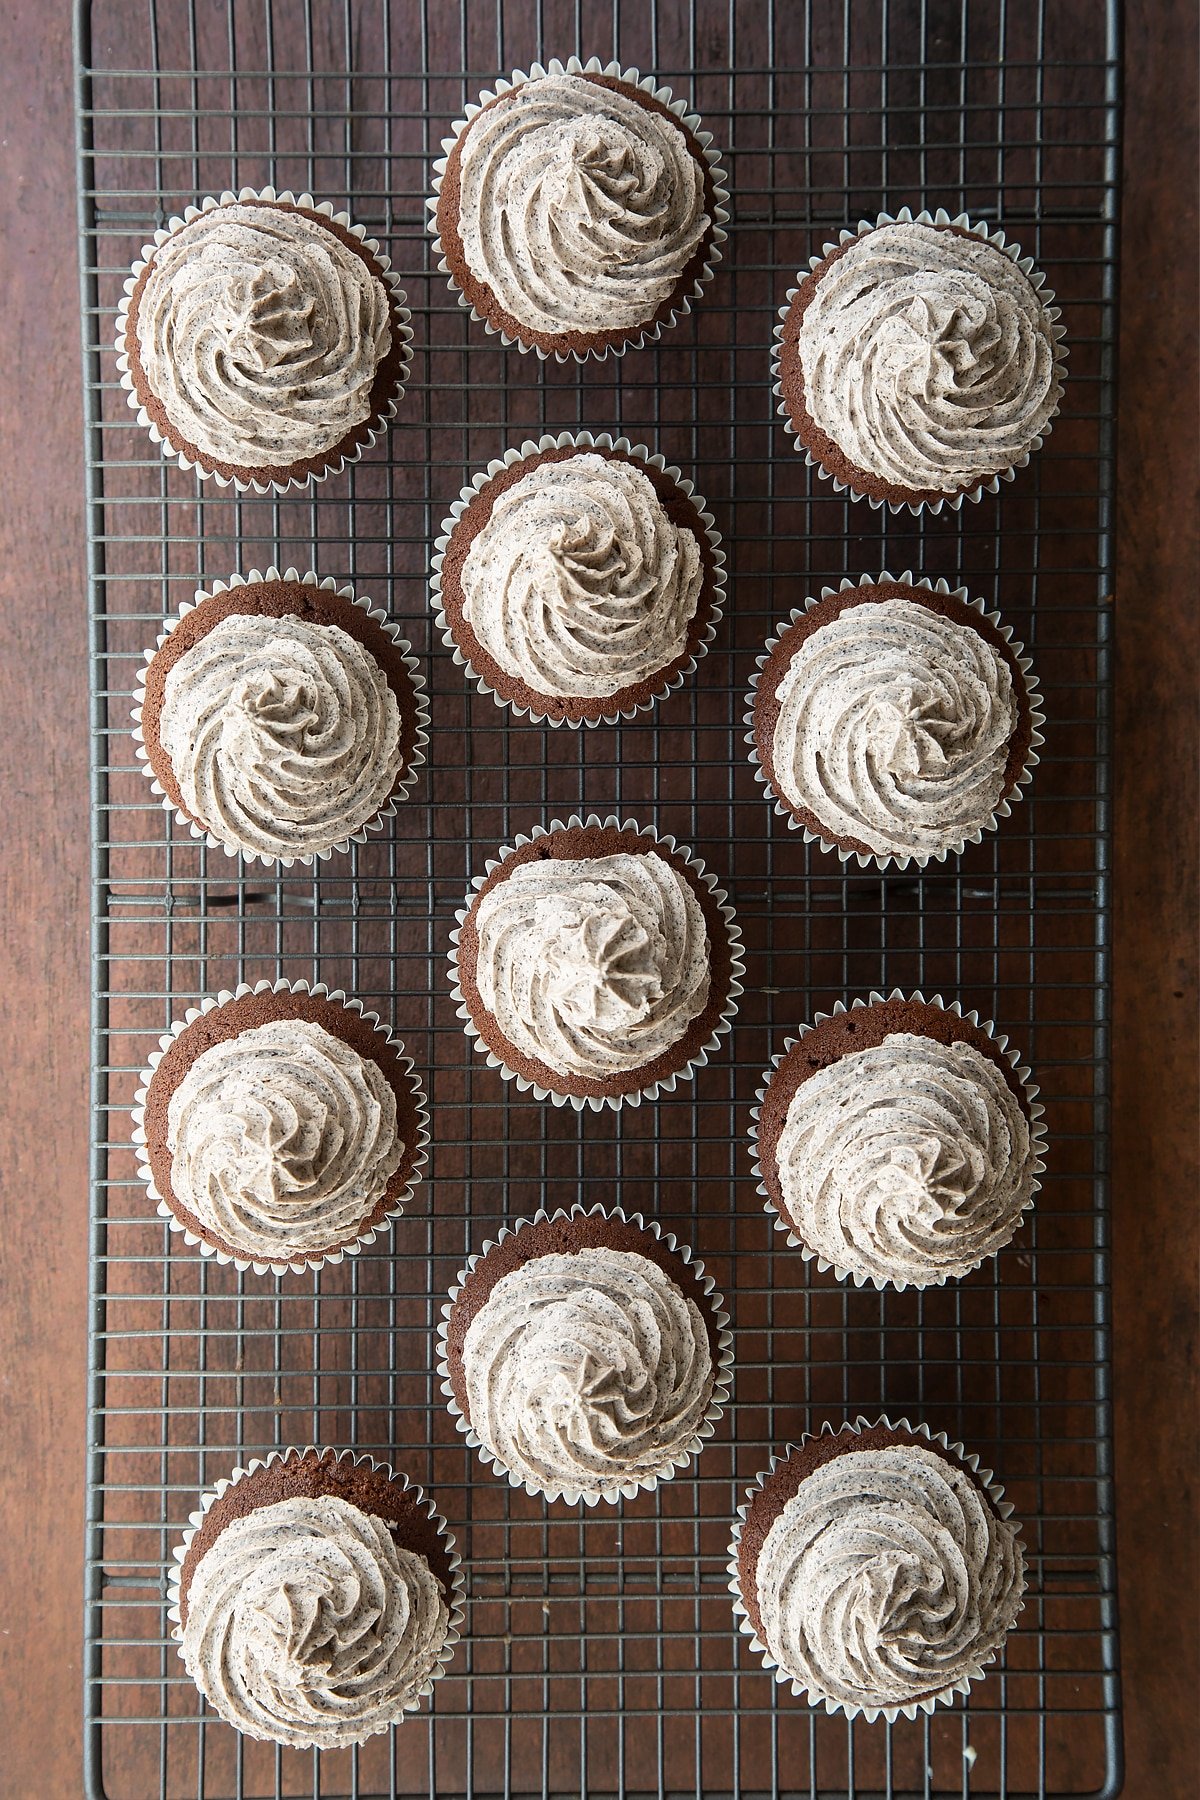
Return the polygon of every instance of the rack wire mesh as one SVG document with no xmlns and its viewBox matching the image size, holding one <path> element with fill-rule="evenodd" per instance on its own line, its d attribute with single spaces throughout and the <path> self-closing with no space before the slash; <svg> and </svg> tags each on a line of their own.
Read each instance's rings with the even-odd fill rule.
<svg viewBox="0 0 1200 1800">
<path fill-rule="evenodd" d="M 126 1800 L 155 1795 L 855 1796 L 1116 1794 L 1120 1784 L 1108 1362 L 1107 957 L 1113 354 L 1118 109 L 1117 12 L 1062 0 L 805 0 L 805 5 L 557 0 L 227 0 L 224 5 L 84 0 L 78 14 L 80 171 L 93 647 L 96 1048 L 86 1686 L 88 1793 Z M 818 1717 L 774 1685 L 734 1632 L 723 1561 L 735 1504 L 772 1447 L 828 1420 L 886 1407 L 949 1430 L 996 1467 L 1026 1524 L 1032 1575 L 1027 1611 L 1003 1661 L 966 1705 L 890 1729 Z M 247 1455 L 313 1440 L 383 1453 L 430 1489 L 464 1545 L 471 1601 L 465 1643 L 430 1712 L 356 1752 L 309 1756 L 244 1741 L 203 1711 L 166 1634 L 164 1566 L 198 1492 Z M 422 220 L 432 160 L 452 118 L 497 73 L 570 52 L 619 57 L 688 94 L 728 156 L 735 209 L 724 264 L 692 316 L 655 347 L 582 368 L 537 365 L 472 326 L 431 264 Z M 165 465 L 124 404 L 109 344 L 124 272 L 155 225 L 206 193 L 269 182 L 335 199 L 392 249 L 418 328 L 413 380 L 391 435 L 352 470 L 297 499 L 239 498 Z M 944 205 L 1005 226 L 1050 274 L 1070 331 L 1072 380 L 1049 446 L 997 498 L 919 522 L 847 503 L 808 473 L 775 419 L 767 366 L 773 316 L 798 265 L 838 226 L 906 202 Z M 464 1260 L 503 1221 L 579 1197 L 650 1211 L 697 1249 L 729 1298 L 737 1334 L 736 1401 L 691 1476 L 596 1515 L 533 1501 L 496 1483 L 457 1439 L 432 1373 L 438 1303 Z M 993 1268 L 925 1295 L 848 1291 L 775 1241 L 750 1177 L 747 1112 L 761 1071 L 789 1028 L 839 998 L 895 985 L 958 996 L 1009 1031 L 1041 1080 L 1051 1134 L 1050 1171 L 1033 1220 Z M 172 829 L 136 766 L 127 719 L 139 653 L 199 580 L 274 561 L 347 578 L 402 620 L 431 682 L 433 727 L 429 772 L 385 838 L 309 873 L 249 874 Z M 762 639 L 806 592 L 845 573 L 909 568 L 962 580 L 1005 613 L 1034 655 L 1048 703 L 1047 749 L 1029 801 L 987 842 L 917 878 L 850 873 L 773 821 L 744 753 L 741 705 Z M 394 1022 L 427 1081 L 434 1118 L 433 1172 L 390 1245 L 311 1279 L 237 1277 L 171 1239 L 140 1190 L 128 1132 L 136 1073 L 173 1017 L 204 993 L 278 973 L 345 986 Z M 450 1000 L 445 960 L 453 909 L 487 853 L 533 823 L 585 808 L 648 820 L 694 847 L 729 888 L 749 945 L 749 979 L 731 1042 L 691 1087 L 631 1113 L 579 1116 L 530 1103 L 473 1057 Z M 727 540 L 732 597 L 714 653 L 650 721 L 576 735 L 515 720 L 469 686 L 431 630 L 426 586 L 432 537 L 465 479 L 509 445 L 561 426 L 627 432 L 693 473 Z"/>
</svg>

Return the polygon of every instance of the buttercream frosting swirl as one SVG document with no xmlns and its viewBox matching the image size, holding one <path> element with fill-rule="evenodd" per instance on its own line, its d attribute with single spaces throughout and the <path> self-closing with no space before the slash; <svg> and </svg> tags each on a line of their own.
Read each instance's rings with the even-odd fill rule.
<svg viewBox="0 0 1200 1800">
<path fill-rule="evenodd" d="M 533 1057 L 561 1075 L 601 1079 L 644 1067 L 677 1043 L 707 1004 L 710 982 L 709 939 L 703 912 L 687 878 L 652 850 L 572 859 L 548 858 L 521 863 L 479 899 L 474 917 L 478 942 L 475 976 L 479 997 L 519 1056 Z"/>
<path fill-rule="evenodd" d="M 294 1018 L 278 1018 L 214 1043 L 194 1060 L 169 1097 L 167 1138 L 174 1196 L 206 1230 L 251 1260 L 278 1262 L 350 1241 L 381 1198 L 406 1149 L 398 1131 L 395 1093 L 377 1064 L 316 1023 Z"/>
<path fill-rule="evenodd" d="M 1035 1156 L 1027 1116 L 996 1063 L 968 1042 L 941 1043 L 923 1035 L 896 1031 L 878 1045 L 847 1053 L 802 1081 L 792 1097 L 774 1152 L 784 1207 L 802 1243 L 836 1267 L 865 1278 L 921 1287 L 963 1275 L 1010 1241 L 1033 1194 Z"/>
<path fill-rule="evenodd" d="M 589 452 L 538 465 L 499 495 L 462 565 L 463 616 L 483 647 L 505 672 L 540 694 L 588 699 L 609 697 L 665 669 L 683 654 L 704 581 L 700 549 L 695 533 L 672 522 L 647 475 L 630 463 Z"/>
<path fill-rule="evenodd" d="M 222 843 L 242 853 L 269 860 L 319 855 L 352 837 L 378 814 L 395 788 L 402 766 L 399 706 L 382 668 L 359 641 L 335 625 L 313 623 L 290 614 L 280 617 L 232 612 L 190 646 L 167 673 L 157 736 L 170 761 L 186 812 Z"/>
<path fill-rule="evenodd" d="M 210 209 L 175 231 L 154 252 L 137 302 L 136 329 L 139 356 L 146 381 L 176 433 L 213 462 L 245 469 L 278 468 L 321 457 L 371 415 L 374 378 L 392 343 L 392 301 L 383 280 L 335 232 L 302 213 L 266 203 L 237 202 Z"/>
<path fill-rule="evenodd" d="M 1019 718 L 1011 666 L 980 633 L 913 600 L 896 598 L 850 606 L 809 634 L 794 652 L 775 693 L 779 708 L 771 740 L 775 783 L 785 801 L 814 815 L 828 836 L 847 838 L 880 856 L 930 856 L 958 847 L 989 824 L 1004 793 L 1010 746 Z"/>
<path fill-rule="evenodd" d="M 248 1736 L 300 1748 L 325 1749 L 354 1744 L 397 1723 L 417 1703 L 439 1664 L 449 1630 L 450 1612 L 441 1585 L 422 1555 L 395 1542 L 386 1522 L 334 1495 L 287 1498 L 231 1520 L 199 1559 L 189 1581 L 181 1650 L 189 1674 L 223 1719 Z"/>
<path fill-rule="evenodd" d="M 545 75 L 520 84 L 475 115 L 460 138 L 458 226 L 467 267 L 526 333 L 613 332 L 644 326 L 673 294 L 709 228 L 703 164 L 694 154 L 674 117 L 584 75 Z"/>
<path fill-rule="evenodd" d="M 666 1476 L 694 1446 L 713 1392 L 714 1372 L 708 1335 L 699 1308 L 656 1263 L 636 1252 L 596 1245 L 574 1253 L 544 1255 L 503 1276 L 469 1324 L 462 1351 L 468 1420 L 481 1442 L 507 1470 L 538 1490 L 597 1491 L 610 1498 L 631 1481 Z"/>
<path fill-rule="evenodd" d="M 922 1446 L 900 1445 L 842 1453 L 809 1473 L 769 1529 L 757 1559 L 756 1582 L 764 1643 L 773 1660 L 816 1700 L 828 1699 L 850 1708 L 900 1707 L 955 1687 L 980 1671 L 998 1649 L 1020 1610 L 1025 1568 L 1016 1525 L 1000 1518 L 967 1472 Z"/>
<path fill-rule="evenodd" d="M 799 323 L 797 344 L 807 410 L 816 424 L 857 468 L 892 485 L 915 492 L 956 493 L 1017 464 L 1043 435 L 1059 403 L 1062 384 L 1051 321 L 1032 281 L 1011 257 L 985 239 L 925 224 L 900 222 L 879 226 L 851 242 L 821 272 Z"/>
</svg>

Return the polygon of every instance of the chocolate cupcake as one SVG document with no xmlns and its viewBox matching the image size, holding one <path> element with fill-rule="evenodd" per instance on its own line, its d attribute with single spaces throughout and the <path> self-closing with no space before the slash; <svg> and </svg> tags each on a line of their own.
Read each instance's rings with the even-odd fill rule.
<svg viewBox="0 0 1200 1800">
<path fill-rule="evenodd" d="M 730 1392 L 733 1356 L 727 1316 L 702 1263 L 655 1224 L 611 1209 L 576 1207 L 507 1227 L 466 1265 L 451 1292 L 439 1331 L 439 1375 L 457 1427 L 497 1474 L 534 1495 L 592 1505 L 652 1489 L 691 1462 L 712 1432 Z"/>
<path fill-rule="evenodd" d="M 330 204 L 268 188 L 207 198 L 158 231 L 135 262 L 117 315 L 117 365 L 131 406 L 165 456 L 221 484 L 265 494 L 308 484 L 357 461 L 396 411 L 407 378 L 412 334 L 404 292 L 381 246 Z"/>
<path fill-rule="evenodd" d="M 432 598 L 443 640 L 482 690 L 531 718 L 578 727 L 627 718 L 681 684 L 711 643 L 724 605 L 724 555 L 710 513 L 678 469 L 624 439 L 563 432 L 525 443 L 493 462 L 466 488 L 443 525 L 433 562 Z"/>
<path fill-rule="evenodd" d="M 730 1548 L 729 1584 L 740 1629 L 777 1681 L 829 1713 L 895 1722 L 965 1694 L 996 1656 L 1022 1608 L 1025 1579 L 1024 1547 L 1001 1488 L 973 1454 L 922 1424 L 860 1419 L 785 1448 L 747 1492 Z"/>
<path fill-rule="evenodd" d="M 139 1170 L 160 1215 L 202 1253 L 258 1273 L 307 1272 L 356 1253 L 395 1224 L 424 1169 L 429 1138 L 424 1092 L 403 1047 L 360 1002 L 323 986 L 280 979 L 207 998 L 171 1026 L 140 1080 L 133 1115 Z"/>
<path fill-rule="evenodd" d="M 726 234 L 728 191 L 720 160 L 698 118 L 653 79 L 594 58 L 585 65 L 574 57 L 502 79 L 457 121 L 434 168 L 435 193 L 427 203 L 440 266 L 472 317 L 523 351 L 579 361 L 654 340 L 683 314 L 711 276 Z"/>
<path fill-rule="evenodd" d="M 820 1268 L 861 1285 L 925 1288 L 967 1275 L 1011 1241 L 1041 1184 L 1046 1142 L 1037 1088 L 1005 1037 L 959 1006 L 895 991 L 820 1014 L 772 1061 L 753 1111 L 752 1153 L 761 1196 L 789 1243 Z"/>
<path fill-rule="evenodd" d="M 464 1617 L 464 1592 L 454 1538 L 420 1488 L 369 1456 L 310 1448 L 278 1451 L 235 1471 L 202 1496 L 170 1570 L 168 1620 L 188 1674 L 218 1715 L 245 1736 L 301 1749 L 331 1749 L 355 1745 L 399 1723 L 428 1693 L 453 1656 Z"/>
<path fill-rule="evenodd" d="M 460 1017 L 491 1065 L 539 1098 L 597 1111 L 654 1097 L 704 1064 L 733 1019 L 744 970 L 740 932 L 725 896 L 697 858 L 651 828 L 593 815 L 537 828 L 505 849 L 475 879 L 451 937 L 451 977 Z"/>
<path fill-rule="evenodd" d="M 197 838 L 249 862 L 309 864 L 361 841 L 393 815 L 410 790 L 425 759 L 429 719 L 422 676 L 407 643 L 383 612 L 329 578 L 272 569 L 215 583 L 168 621 L 139 674 L 133 714 L 137 754 L 162 804 Z"/>
<path fill-rule="evenodd" d="M 961 588 L 885 573 L 826 589 L 790 614 L 759 656 L 745 720 L 756 774 L 789 827 L 862 867 L 919 866 L 960 853 L 1007 817 L 1037 765 L 1044 715 L 1030 660 L 998 615 Z"/>
<path fill-rule="evenodd" d="M 953 508 L 996 489 L 1040 447 L 1061 404 L 1066 358 L 1059 310 L 1043 276 L 1005 235 L 943 211 L 914 215 L 908 208 L 840 233 L 790 289 L 776 329 L 774 389 L 785 424 L 809 462 L 840 489 L 893 511 Z"/>
</svg>

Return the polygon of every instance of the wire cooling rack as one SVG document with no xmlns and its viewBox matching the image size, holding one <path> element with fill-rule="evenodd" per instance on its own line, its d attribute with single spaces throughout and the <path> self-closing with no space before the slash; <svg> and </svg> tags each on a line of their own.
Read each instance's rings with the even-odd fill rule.
<svg viewBox="0 0 1200 1800">
<path fill-rule="evenodd" d="M 228 0 L 222 5 L 97 0 L 79 16 L 79 112 L 95 744 L 95 1136 L 86 1682 L 88 1793 L 126 1800 L 156 1796 L 842 1796 L 1115 1794 L 1120 1784 L 1108 1359 L 1107 1047 L 1112 368 L 1118 106 L 1116 11 L 1065 0 L 810 0 L 803 5 L 472 0 Z M 471 1604 L 464 1643 L 432 1709 L 354 1754 L 275 1753 L 205 1716 L 167 1635 L 164 1567 L 199 1491 L 255 1452 L 307 1441 L 378 1451 L 428 1487 L 462 1542 Z M 825 1421 L 886 1408 L 949 1431 L 996 1468 L 1025 1524 L 1032 1579 L 1020 1630 L 969 1704 L 889 1729 L 815 1715 L 774 1684 L 734 1631 L 724 1556 L 736 1503 L 772 1448 Z M 496 74 L 573 51 L 652 71 L 698 108 L 732 171 L 733 217 L 724 262 L 694 313 L 657 346 L 582 368 L 539 365 L 472 326 L 432 265 L 423 219 L 432 161 L 453 118 Z M 109 345 L 124 273 L 155 226 L 208 192 L 269 183 L 335 200 L 387 244 L 407 286 L 417 332 L 414 374 L 393 431 L 355 468 L 297 499 L 240 498 L 166 464 L 125 405 Z M 995 498 L 919 522 L 848 503 L 804 468 L 776 419 L 767 370 L 774 315 L 798 266 L 844 223 L 907 203 L 946 206 L 1004 226 L 1050 275 L 1069 327 L 1071 383 L 1048 447 Z M 648 1211 L 697 1249 L 729 1299 L 737 1334 L 736 1398 L 694 1473 L 612 1511 L 546 1506 L 500 1485 L 459 1441 L 433 1375 L 433 1324 L 456 1271 L 502 1222 L 581 1197 Z M 1009 1032 L 1041 1080 L 1050 1131 L 1050 1171 L 1033 1220 L 993 1267 L 926 1295 L 849 1291 L 781 1245 L 753 1189 L 747 1140 L 754 1086 L 787 1032 L 836 1000 L 895 985 L 960 997 Z M 276 561 L 349 580 L 402 621 L 429 677 L 434 718 L 428 772 L 386 836 L 309 874 L 247 872 L 172 829 L 136 766 L 127 717 L 140 652 L 197 582 Z M 821 583 L 885 567 L 959 579 L 1002 610 L 1035 657 L 1050 720 L 1032 795 L 988 841 L 918 877 L 850 873 L 772 818 L 747 762 L 741 712 L 756 653 L 776 621 Z M 173 1017 L 203 994 L 280 973 L 345 987 L 393 1021 L 427 1082 L 434 1122 L 432 1173 L 390 1244 L 308 1280 L 238 1277 L 172 1239 L 138 1184 L 129 1128 L 136 1073 Z M 693 1085 L 635 1111 L 581 1117 L 522 1098 L 473 1055 L 450 1000 L 445 958 L 454 909 L 486 854 L 537 822 L 584 809 L 650 821 L 697 850 L 730 890 L 748 943 L 748 986 L 730 1042 Z M 430 627 L 427 580 L 432 539 L 464 480 L 507 447 L 547 428 L 623 431 L 692 473 L 727 541 L 731 601 L 713 653 L 649 721 L 579 734 L 518 721 L 469 686 Z"/>
</svg>

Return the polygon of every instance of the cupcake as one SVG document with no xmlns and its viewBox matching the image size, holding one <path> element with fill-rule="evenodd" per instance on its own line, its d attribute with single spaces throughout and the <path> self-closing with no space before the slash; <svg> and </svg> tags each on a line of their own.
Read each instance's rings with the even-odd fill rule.
<svg viewBox="0 0 1200 1800">
<path fill-rule="evenodd" d="M 598 1110 L 653 1097 L 702 1066 L 730 1025 L 741 990 L 741 938 L 731 907 L 697 858 L 647 827 L 594 816 L 538 828 L 501 852 L 475 880 L 452 936 L 451 975 L 460 1017 L 491 1065 L 539 1098 Z"/>
<path fill-rule="evenodd" d="M 484 691 L 535 719 L 578 726 L 630 716 L 682 682 L 711 643 L 724 603 L 724 558 L 710 513 L 679 470 L 624 439 L 565 433 L 525 443 L 488 467 L 463 493 L 441 531 L 434 560 L 433 596 L 443 640 Z"/>
<path fill-rule="evenodd" d="M 903 575 L 898 581 L 886 573 L 828 589 L 790 614 L 759 658 L 746 719 L 752 762 L 777 811 L 794 830 L 864 867 L 918 866 L 956 854 L 1006 818 L 1037 763 L 1044 719 L 1030 661 L 1008 627 L 965 591 Z"/>
<path fill-rule="evenodd" d="M 427 1695 L 453 1655 L 463 1618 L 463 1588 L 453 1538 L 421 1489 L 368 1456 L 310 1448 L 285 1450 L 236 1470 L 202 1498 L 170 1571 L 169 1620 L 188 1674 L 218 1715 L 245 1736 L 301 1749 L 331 1749 L 354 1745 L 397 1724 Z"/>
<path fill-rule="evenodd" d="M 502 80 L 456 123 L 435 166 L 435 193 L 428 203 L 441 268 L 474 318 L 524 351 L 580 361 L 652 340 L 683 313 L 711 276 L 726 234 L 728 192 L 716 152 L 696 116 L 650 78 L 592 58 L 585 66 L 575 57 Z"/>
<path fill-rule="evenodd" d="M 778 1681 L 832 1714 L 912 1718 L 967 1692 L 999 1651 L 1022 1606 L 1026 1570 L 1019 1530 L 990 1471 L 943 1435 L 884 1418 L 871 1425 L 865 1418 L 786 1448 L 748 1491 L 730 1549 L 730 1584 L 740 1629 Z"/>
<path fill-rule="evenodd" d="M 312 864 L 380 827 L 410 790 L 425 759 L 429 715 L 416 658 L 384 613 L 328 578 L 271 568 L 202 590 L 165 627 L 139 675 L 133 718 L 137 753 L 163 807 L 209 845 L 252 862 Z"/>
<path fill-rule="evenodd" d="M 1010 1242 L 1038 1190 L 1044 1165 L 1045 1134 L 1029 1071 L 976 1013 L 897 991 L 819 1016 L 775 1059 L 757 1096 L 751 1145 L 760 1192 L 778 1227 L 809 1261 L 859 1285 L 925 1288 L 963 1277 Z"/>
<path fill-rule="evenodd" d="M 689 1464 L 711 1434 L 728 1398 L 732 1369 L 732 1341 L 720 1295 L 692 1253 L 642 1217 L 579 1206 L 508 1227 L 469 1262 L 451 1291 L 439 1331 L 439 1374 L 457 1427 L 499 1475 L 533 1495 L 593 1505 L 653 1488 Z"/>
<path fill-rule="evenodd" d="M 412 336 L 404 292 L 379 244 L 328 203 L 315 204 L 311 196 L 246 189 L 188 207 L 144 246 L 128 280 L 118 314 L 116 348 L 127 399 L 165 456 L 221 484 L 262 493 L 306 485 L 357 460 L 394 414 L 407 376 Z"/>
<path fill-rule="evenodd" d="M 207 1255 L 259 1273 L 315 1270 L 373 1242 L 401 1214 L 424 1167 L 428 1134 L 423 1090 L 401 1045 L 361 1003 L 325 988 L 280 980 L 208 998 L 173 1025 L 141 1078 L 134 1111 L 134 1134 L 141 1174 L 167 1223 Z"/>
<path fill-rule="evenodd" d="M 776 328 L 775 389 L 787 428 L 819 472 L 872 505 L 937 511 L 996 489 L 1041 445 L 1059 408 L 1066 371 L 1059 314 L 1043 276 L 1002 233 L 941 211 L 912 216 L 908 208 L 847 231 L 810 261 L 811 272 L 790 291 Z"/>
</svg>

